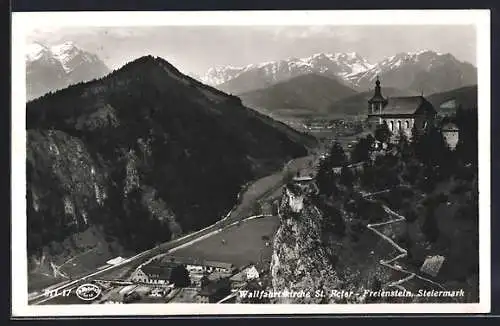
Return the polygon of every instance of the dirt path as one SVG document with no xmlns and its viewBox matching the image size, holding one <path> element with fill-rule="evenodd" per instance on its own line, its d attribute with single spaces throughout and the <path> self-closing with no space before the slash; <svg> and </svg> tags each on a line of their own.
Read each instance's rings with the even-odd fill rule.
<svg viewBox="0 0 500 326">
<path fill-rule="evenodd" d="M 403 285 L 405 283 L 415 278 L 419 279 L 443 290 L 446 291 L 446 288 L 442 285 L 427 278 L 421 276 L 413 272 L 406 270 L 396 263 L 398 261 L 408 256 L 408 251 L 400 246 L 390 238 L 377 229 L 379 228 L 396 223 L 405 223 L 406 219 L 404 216 L 400 215 L 392 210 L 384 204 L 381 204 L 383 208 L 389 216 L 393 217 L 393 219 L 383 222 L 371 224 L 367 224 L 367 228 L 371 230 L 393 246 L 399 253 L 399 254 L 392 258 L 385 260 L 380 260 L 380 264 L 392 270 L 407 274 L 407 276 L 399 280 L 387 284 L 386 287 L 395 287 L 402 290 L 406 290 Z"/>
</svg>

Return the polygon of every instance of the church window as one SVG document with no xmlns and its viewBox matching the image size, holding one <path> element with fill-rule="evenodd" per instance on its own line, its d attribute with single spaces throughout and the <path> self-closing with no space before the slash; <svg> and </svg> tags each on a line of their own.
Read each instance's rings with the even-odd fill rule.
<svg viewBox="0 0 500 326">
<path fill-rule="evenodd" d="M 401 121 L 398 121 L 398 130 L 401 130 Z"/>
<path fill-rule="evenodd" d="M 406 129 L 409 129 L 410 128 L 410 124 L 408 120 L 407 120 L 405 124 L 406 124 Z"/>
<path fill-rule="evenodd" d="M 394 129 L 394 122 L 392 121 L 390 121 L 390 131 L 393 131 Z"/>
</svg>

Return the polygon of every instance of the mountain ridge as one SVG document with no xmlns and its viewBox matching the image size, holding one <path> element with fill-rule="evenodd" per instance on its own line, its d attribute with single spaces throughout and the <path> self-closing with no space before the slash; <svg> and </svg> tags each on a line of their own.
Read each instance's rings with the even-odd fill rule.
<svg viewBox="0 0 500 326">
<path fill-rule="evenodd" d="M 200 79 L 206 83 L 230 93 L 240 94 L 270 86 L 274 84 L 303 74 L 314 73 L 337 77 L 348 86 L 358 91 L 363 91 L 371 87 L 376 75 L 380 75 L 387 87 L 407 88 L 412 91 L 421 91 L 423 85 L 430 84 L 428 88 L 423 90 L 427 93 L 437 92 L 477 83 L 477 67 L 467 62 L 458 60 L 450 53 L 442 53 L 430 50 L 423 50 L 412 52 L 401 52 L 385 58 L 374 64 L 369 62 L 356 52 L 344 53 L 317 53 L 309 57 L 301 58 L 294 58 L 251 64 L 245 66 L 235 67 L 230 65 L 210 68 Z M 442 79 L 437 77 L 442 75 L 451 80 L 445 83 Z M 438 78 L 439 82 L 432 82 L 433 78 Z"/>
<path fill-rule="evenodd" d="M 102 60 L 95 54 L 85 51 L 80 48 L 72 41 L 68 41 L 63 43 L 55 45 L 49 47 L 37 42 L 28 45 L 25 56 L 27 87 L 27 100 L 31 100 L 44 94 L 55 90 L 64 88 L 72 84 L 89 80 L 106 75 L 110 70 Z"/>
</svg>

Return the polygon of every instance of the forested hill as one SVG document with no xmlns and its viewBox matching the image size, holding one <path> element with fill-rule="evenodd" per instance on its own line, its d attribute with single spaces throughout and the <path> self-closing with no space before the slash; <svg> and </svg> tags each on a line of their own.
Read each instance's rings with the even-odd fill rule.
<svg viewBox="0 0 500 326">
<path fill-rule="evenodd" d="M 115 240 L 125 248 L 136 251 L 170 239 L 172 235 L 177 235 L 209 225 L 226 214 L 234 204 L 242 184 L 280 168 L 289 159 L 307 154 L 307 146 L 314 146 L 314 140 L 291 129 L 286 126 L 243 106 L 238 97 L 230 96 L 184 75 L 163 59 L 146 56 L 127 64 L 104 78 L 74 85 L 52 94 L 48 94 L 27 104 L 27 155 L 28 243 L 30 254 L 38 255 L 52 243 L 61 241 L 92 226 L 101 226 L 108 240 Z"/>
<path fill-rule="evenodd" d="M 273 85 L 267 88 L 256 90 L 239 95 L 243 102 L 250 107 L 263 108 L 272 111 L 279 109 L 304 109 L 313 112 L 323 112 L 334 102 L 346 97 L 356 94 L 356 91 L 344 85 L 333 77 L 329 77 L 316 74 L 305 74 Z"/>
</svg>

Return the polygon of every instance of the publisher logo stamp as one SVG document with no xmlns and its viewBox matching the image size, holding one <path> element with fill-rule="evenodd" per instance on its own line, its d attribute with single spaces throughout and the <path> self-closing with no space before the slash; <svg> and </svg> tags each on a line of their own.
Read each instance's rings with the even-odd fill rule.
<svg viewBox="0 0 500 326">
<path fill-rule="evenodd" d="M 81 284 L 76 290 L 76 296 L 80 299 L 86 301 L 90 301 L 96 299 L 101 294 L 101 290 L 97 285 L 93 284 Z"/>
</svg>

